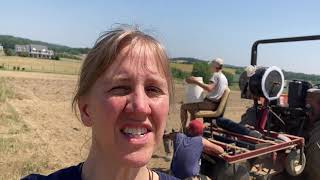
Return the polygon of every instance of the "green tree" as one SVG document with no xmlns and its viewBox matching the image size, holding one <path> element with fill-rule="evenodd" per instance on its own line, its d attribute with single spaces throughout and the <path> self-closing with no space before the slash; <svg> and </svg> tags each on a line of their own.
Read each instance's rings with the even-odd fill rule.
<svg viewBox="0 0 320 180">
<path fill-rule="evenodd" d="M 242 74 L 244 72 L 244 68 L 236 68 L 235 73 L 236 74 Z"/>
<path fill-rule="evenodd" d="M 171 69 L 171 73 L 174 78 L 180 79 L 184 79 L 189 76 L 190 76 L 190 73 L 186 72 L 176 68 L 172 67 Z"/>
<path fill-rule="evenodd" d="M 223 71 L 223 73 L 226 77 L 228 81 L 228 84 L 231 85 L 234 81 L 234 74 L 230 72 L 226 71 Z"/>
<path fill-rule="evenodd" d="M 89 52 L 90 48 L 73 48 L 66 46 L 49 43 L 45 42 L 32 40 L 24 38 L 16 37 L 8 35 L 0 35 L 0 42 L 3 46 L 5 48 L 10 49 L 14 49 L 15 47 L 15 45 L 21 45 L 34 44 L 43 45 L 49 47 L 47 48 L 54 51 L 57 53 L 67 53 L 71 55 L 75 55 L 86 54 Z"/>
<path fill-rule="evenodd" d="M 4 51 L 5 55 L 8 56 L 14 56 L 15 54 L 15 53 L 13 49 L 5 48 Z"/>
<path fill-rule="evenodd" d="M 18 54 L 19 56 L 24 57 L 28 57 L 29 56 L 27 52 L 22 52 Z"/>
<path fill-rule="evenodd" d="M 203 77 L 203 81 L 206 83 L 208 83 L 212 75 L 212 74 L 210 70 L 210 65 L 206 62 L 197 62 L 193 64 L 193 69 L 191 75 L 197 77 Z"/>
<path fill-rule="evenodd" d="M 207 84 L 212 76 L 212 73 L 210 69 L 210 65 L 208 63 L 204 62 L 196 62 L 198 63 L 194 63 L 193 68 L 191 75 L 194 76 L 199 77 L 203 77 L 203 81 Z M 231 85 L 233 83 L 234 79 L 234 74 L 230 72 L 226 71 L 222 71 L 224 75 L 225 75 L 227 79 L 229 84 Z"/>
<path fill-rule="evenodd" d="M 60 60 L 60 57 L 57 55 L 55 55 L 55 57 L 54 55 L 52 59 L 55 60 Z"/>
</svg>

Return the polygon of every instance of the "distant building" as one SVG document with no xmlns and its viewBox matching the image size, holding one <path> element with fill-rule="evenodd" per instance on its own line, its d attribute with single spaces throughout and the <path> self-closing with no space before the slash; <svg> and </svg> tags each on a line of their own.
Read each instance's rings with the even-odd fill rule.
<svg viewBox="0 0 320 180">
<path fill-rule="evenodd" d="M 0 43 L 0 51 L 3 51 L 3 47 Z"/>
<path fill-rule="evenodd" d="M 15 45 L 15 51 L 17 55 L 26 56 L 24 55 L 36 58 L 46 58 L 50 59 L 53 58 L 54 54 L 53 50 L 49 50 L 48 47 L 41 45 L 29 44 L 31 45 Z"/>
</svg>

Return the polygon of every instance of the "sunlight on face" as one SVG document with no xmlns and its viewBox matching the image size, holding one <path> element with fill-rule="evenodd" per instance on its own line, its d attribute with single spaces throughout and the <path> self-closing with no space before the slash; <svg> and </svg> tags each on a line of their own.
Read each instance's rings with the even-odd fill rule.
<svg viewBox="0 0 320 180">
<path fill-rule="evenodd" d="M 129 47 L 124 47 L 115 61 L 97 81 L 92 88 L 88 96 L 88 113 L 93 123 L 92 129 L 93 133 L 93 144 L 98 151 L 107 155 L 110 160 L 121 163 L 125 166 L 136 167 L 140 167 L 147 164 L 151 157 L 156 145 L 160 143 L 164 130 L 169 109 L 169 102 L 168 85 L 164 75 L 160 73 L 153 53 L 147 48 L 133 48 L 128 56 L 128 51 Z"/>
</svg>

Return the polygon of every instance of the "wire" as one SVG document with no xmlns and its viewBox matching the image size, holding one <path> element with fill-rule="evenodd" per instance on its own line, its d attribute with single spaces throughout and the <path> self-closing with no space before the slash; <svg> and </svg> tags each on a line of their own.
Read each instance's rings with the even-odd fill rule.
<svg viewBox="0 0 320 180">
<path fill-rule="evenodd" d="M 283 125 L 287 125 L 286 124 L 274 111 L 273 112 L 269 106 L 268 109 L 269 107 L 269 112 L 271 112 Z"/>
</svg>

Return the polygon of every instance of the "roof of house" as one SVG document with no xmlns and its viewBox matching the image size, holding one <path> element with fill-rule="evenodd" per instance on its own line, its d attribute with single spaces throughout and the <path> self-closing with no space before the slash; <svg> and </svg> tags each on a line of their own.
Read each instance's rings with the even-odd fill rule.
<svg viewBox="0 0 320 180">
<path fill-rule="evenodd" d="M 48 50 L 48 47 L 47 46 L 32 44 L 30 44 L 30 49 L 34 49 L 33 48 L 37 50 L 44 50 L 42 49 Z"/>
<path fill-rule="evenodd" d="M 17 47 L 22 48 L 26 48 L 28 46 L 26 45 L 15 45 L 15 48 L 19 48 Z"/>
<path fill-rule="evenodd" d="M 18 52 L 23 51 L 28 51 L 29 47 L 28 49 L 28 45 L 15 45 L 15 47 L 16 51 L 20 51 Z"/>
</svg>

